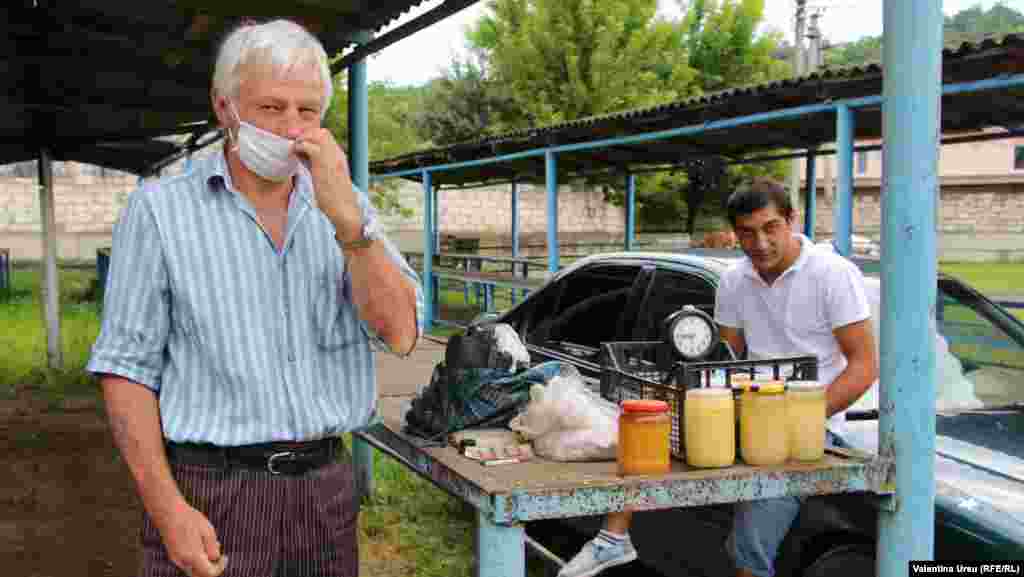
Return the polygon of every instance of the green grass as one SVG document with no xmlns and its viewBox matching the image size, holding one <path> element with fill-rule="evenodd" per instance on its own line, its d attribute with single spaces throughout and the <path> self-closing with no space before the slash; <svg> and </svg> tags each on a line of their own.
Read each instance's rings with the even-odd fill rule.
<svg viewBox="0 0 1024 577">
<path fill-rule="evenodd" d="M 981 292 L 989 296 L 1000 296 L 1019 295 L 1024 296 L 1024 263 L 941 263 L 939 267 L 941 271 L 964 280 Z"/>
<path fill-rule="evenodd" d="M 0 366 L 0 396 L 13 394 L 15 386 L 28 386 L 46 391 L 50 396 L 59 397 L 96 393 L 93 381 L 84 370 L 92 344 L 99 332 L 99 316 L 93 293 L 95 273 L 81 269 L 61 269 L 59 275 L 60 284 L 61 330 L 64 370 L 52 371 L 46 368 L 46 336 L 38 289 L 40 276 L 35 269 L 15 268 L 12 272 L 12 294 L 6 302 L 0 302 L 0 321 L 5 329 L 0 334 L 0 349 L 3 353 L 4 361 Z"/>
</svg>

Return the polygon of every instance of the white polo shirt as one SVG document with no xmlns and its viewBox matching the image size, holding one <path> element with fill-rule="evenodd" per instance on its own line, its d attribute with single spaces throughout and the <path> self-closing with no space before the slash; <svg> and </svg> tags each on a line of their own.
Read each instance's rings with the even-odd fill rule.
<svg viewBox="0 0 1024 577">
<path fill-rule="evenodd" d="M 751 359 L 786 356 L 815 355 L 819 362 L 819 380 L 830 385 L 846 368 L 847 362 L 833 333 L 835 329 L 870 318 L 871 312 L 861 272 L 851 261 L 825 248 L 816 246 L 805 235 L 793 235 L 801 241 L 801 252 L 794 264 L 770 285 L 765 282 L 747 257 L 722 274 L 716 296 L 715 319 L 721 325 L 742 330 Z M 840 436 L 844 428 L 845 410 L 829 418 L 827 428 Z"/>
</svg>

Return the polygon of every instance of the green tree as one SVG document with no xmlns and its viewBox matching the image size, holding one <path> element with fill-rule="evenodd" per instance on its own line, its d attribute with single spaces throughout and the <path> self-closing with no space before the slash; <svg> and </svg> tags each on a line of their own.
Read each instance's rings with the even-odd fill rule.
<svg viewBox="0 0 1024 577">
<path fill-rule="evenodd" d="M 381 82 L 371 82 L 368 87 L 368 123 L 370 158 L 389 158 L 425 148 L 428 143 L 420 138 L 414 126 L 414 119 L 424 97 L 424 89 L 420 87 L 397 87 Z M 347 77 L 344 72 L 335 76 L 335 91 L 333 101 L 326 114 L 324 124 L 341 144 L 348 149 L 348 104 Z M 383 214 L 398 214 L 411 217 L 412 211 L 401 205 L 397 192 L 398 182 L 390 178 L 386 183 L 372 185 L 370 193 L 372 202 Z"/>
<path fill-rule="evenodd" d="M 995 36 L 1024 32 L 1024 14 L 1000 2 L 985 10 L 978 4 L 970 8 L 963 10 L 952 16 L 946 16 L 944 24 L 944 41 L 947 46 L 957 46 L 964 42 L 975 42 L 987 36 Z M 873 62 L 880 62 L 882 58 L 882 36 L 865 37 L 853 42 L 831 47 L 825 50 L 825 65 L 839 67 L 861 65 Z"/>
<path fill-rule="evenodd" d="M 690 68 L 696 69 L 702 89 L 707 92 L 716 91 L 742 85 L 757 84 L 785 77 L 792 73 L 791 64 L 775 57 L 781 46 L 782 35 L 774 31 L 759 36 L 755 32 L 764 15 L 764 0 L 694 0 L 687 2 L 680 0 L 679 4 L 686 11 L 682 25 L 688 50 Z"/>
<path fill-rule="evenodd" d="M 420 108 L 412 117 L 420 138 L 435 145 L 445 145 L 479 138 L 504 131 L 505 127 L 501 119 L 508 116 L 515 105 L 508 93 L 500 84 L 487 76 L 483 67 L 470 60 L 456 59 L 442 75 L 428 84 Z"/>
<path fill-rule="evenodd" d="M 471 47 L 485 58 L 487 74 L 506 88 L 515 106 L 506 111 L 504 121 L 511 127 L 544 125 L 680 99 L 695 93 L 694 73 L 688 65 L 678 28 L 668 21 L 656 17 L 657 0 L 490 0 L 488 13 L 466 35 Z"/>
</svg>

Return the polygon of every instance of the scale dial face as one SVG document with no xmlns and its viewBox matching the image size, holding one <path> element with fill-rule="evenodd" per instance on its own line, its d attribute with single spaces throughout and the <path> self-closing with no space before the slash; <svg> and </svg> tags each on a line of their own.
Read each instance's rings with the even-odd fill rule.
<svg viewBox="0 0 1024 577">
<path fill-rule="evenodd" d="M 668 327 L 668 340 L 678 354 L 685 359 L 693 361 L 704 358 L 711 353 L 718 339 L 717 329 L 712 319 L 702 312 L 692 307 L 687 307 L 670 317 Z"/>
</svg>

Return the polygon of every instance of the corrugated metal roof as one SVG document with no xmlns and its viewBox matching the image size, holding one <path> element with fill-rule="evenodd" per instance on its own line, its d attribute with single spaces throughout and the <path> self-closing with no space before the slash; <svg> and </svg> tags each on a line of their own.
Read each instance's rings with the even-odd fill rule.
<svg viewBox="0 0 1024 577">
<path fill-rule="evenodd" d="M 882 89 L 882 66 L 876 62 L 862 66 L 829 68 L 804 76 L 731 89 L 641 109 L 626 110 L 542 127 L 529 128 L 371 162 L 371 172 L 378 174 L 448 163 L 486 158 L 526 150 L 668 129 L 835 100 L 880 94 Z M 560 154 L 558 160 L 571 166 L 665 164 L 673 155 L 712 154 L 736 157 L 759 151 L 783 148 L 800 148 L 834 141 L 834 114 L 822 114 L 795 120 L 767 122 L 696 137 L 662 140 L 621 148 L 609 157 L 607 149 Z M 943 83 L 959 83 L 1024 72 L 1024 36 L 1009 35 L 945 48 L 943 52 Z M 998 107 L 982 104 L 993 92 L 943 97 L 943 129 L 957 131 L 1004 123 L 1007 117 L 1023 118 L 1024 106 L 1005 98 Z M 540 176 L 544 173 L 533 159 L 496 165 L 445 171 L 434 176 L 445 183 L 458 184 L 508 178 L 514 174 Z M 881 136 L 881 116 L 879 110 L 857 110 L 857 138 L 876 138 Z"/>
<path fill-rule="evenodd" d="M 221 37 L 241 19 L 293 18 L 308 26 L 321 39 L 330 55 L 349 47 L 357 31 L 378 31 L 426 0 L 278 0 L 272 3 L 247 0 L 169 0 L 143 3 L 118 0 L 21 0 L 0 6 L 0 95 L 5 113 L 0 117 L 0 165 L 35 158 L 41 146 L 51 147 L 55 159 L 97 163 L 110 168 L 139 173 L 178 150 L 157 137 L 206 133 L 213 128 L 209 97 L 214 53 Z"/>
</svg>

